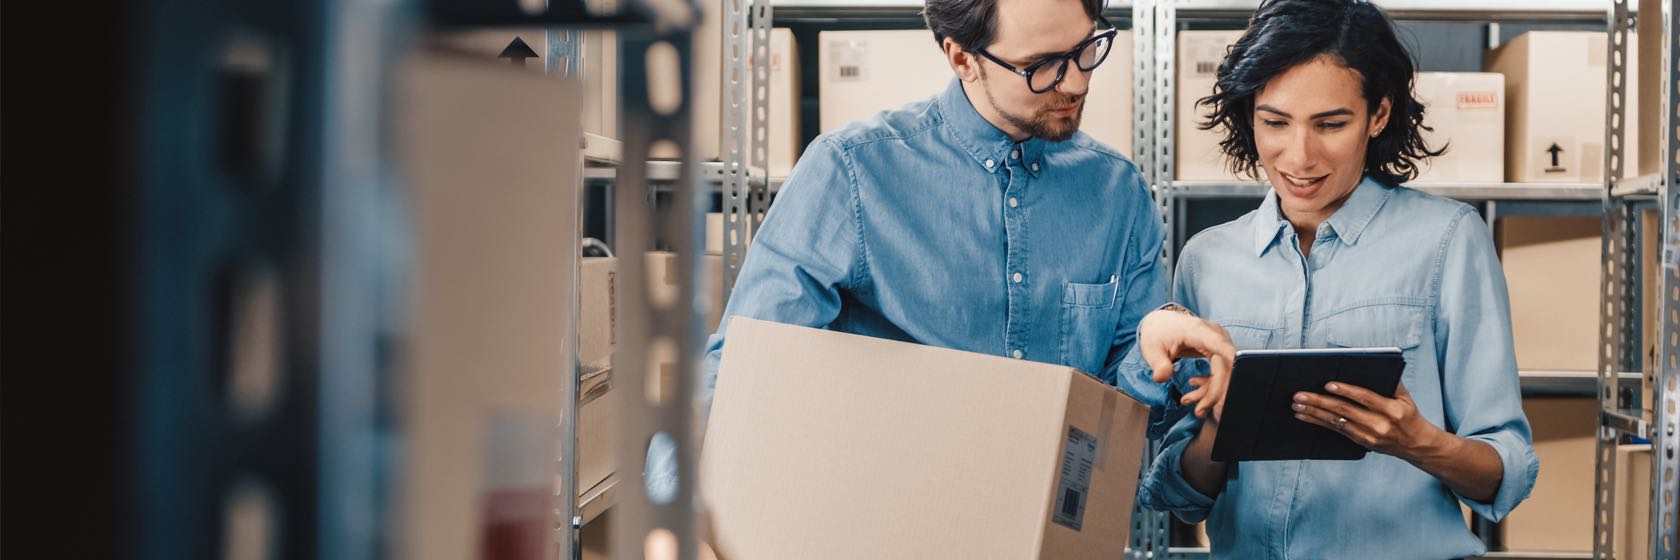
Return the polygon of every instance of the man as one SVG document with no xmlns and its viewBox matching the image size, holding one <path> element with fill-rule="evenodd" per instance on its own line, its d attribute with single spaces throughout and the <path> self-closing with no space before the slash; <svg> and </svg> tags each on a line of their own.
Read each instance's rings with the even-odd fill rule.
<svg viewBox="0 0 1680 560">
<path fill-rule="evenodd" d="M 1223 330 L 1181 310 L 1163 310 L 1166 276 L 1161 263 L 1162 227 L 1145 182 L 1127 158 L 1078 131 L 1091 72 L 1106 59 L 1115 35 L 1096 0 L 928 0 L 923 14 L 956 77 L 935 96 L 822 135 L 807 148 L 783 186 L 744 263 L 718 333 L 709 339 L 701 391 L 702 407 L 709 407 L 730 316 L 742 316 L 1075 367 L 1120 387 L 1146 404 L 1166 405 L 1168 391 L 1156 382 L 1172 376 L 1172 357 L 1211 356 L 1216 379 L 1222 379 L 1235 352 Z M 1204 410 L 1217 402 L 1213 383 L 1184 397 Z"/>
</svg>

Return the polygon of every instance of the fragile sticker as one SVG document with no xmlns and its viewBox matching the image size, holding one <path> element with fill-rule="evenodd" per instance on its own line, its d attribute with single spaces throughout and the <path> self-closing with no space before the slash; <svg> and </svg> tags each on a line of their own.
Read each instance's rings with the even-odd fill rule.
<svg viewBox="0 0 1680 560">
<path fill-rule="evenodd" d="M 1097 454 L 1099 439 L 1070 425 L 1062 457 L 1052 521 L 1076 531 L 1081 531 L 1083 515 L 1089 495 L 1090 484 Z"/>
<path fill-rule="evenodd" d="M 1490 110 L 1499 108 L 1498 93 L 1493 91 L 1466 91 L 1456 93 L 1457 106 L 1458 110 Z"/>
</svg>

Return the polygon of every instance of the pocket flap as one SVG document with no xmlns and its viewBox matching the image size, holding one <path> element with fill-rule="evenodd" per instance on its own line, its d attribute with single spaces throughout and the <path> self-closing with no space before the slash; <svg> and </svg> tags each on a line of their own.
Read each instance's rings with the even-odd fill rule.
<svg viewBox="0 0 1680 560">
<path fill-rule="evenodd" d="M 1326 339 L 1331 346 L 1358 348 L 1397 347 L 1403 349 L 1415 348 L 1420 344 L 1424 330 L 1427 308 L 1421 305 L 1401 304 L 1378 304 L 1358 307 L 1340 312 L 1325 319 Z"/>
<path fill-rule="evenodd" d="M 1117 276 L 1112 276 L 1107 283 L 1095 284 L 1069 283 L 1065 284 L 1063 303 L 1067 305 L 1095 307 L 1104 307 L 1112 305 L 1117 295 L 1118 281 Z"/>
</svg>

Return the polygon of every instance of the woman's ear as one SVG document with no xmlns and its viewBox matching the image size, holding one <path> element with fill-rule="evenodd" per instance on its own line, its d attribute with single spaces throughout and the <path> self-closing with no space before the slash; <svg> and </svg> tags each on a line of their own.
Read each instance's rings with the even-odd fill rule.
<svg viewBox="0 0 1680 560">
<path fill-rule="evenodd" d="M 964 49 L 951 38 L 947 37 L 942 41 L 941 46 L 947 59 L 948 63 L 956 75 L 964 82 L 975 82 L 981 77 L 977 59 Z"/>
<path fill-rule="evenodd" d="M 1371 117 L 1371 123 L 1369 135 L 1372 138 L 1376 138 L 1384 130 L 1390 119 L 1392 108 L 1392 103 L 1391 98 L 1384 97 Z"/>
</svg>

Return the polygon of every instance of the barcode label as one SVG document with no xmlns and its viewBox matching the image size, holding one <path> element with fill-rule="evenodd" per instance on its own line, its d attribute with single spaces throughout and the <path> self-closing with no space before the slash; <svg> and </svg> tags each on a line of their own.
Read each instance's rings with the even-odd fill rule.
<svg viewBox="0 0 1680 560">
<path fill-rule="evenodd" d="M 1051 521 L 1080 532 L 1092 474 L 1099 445 L 1099 439 L 1070 425 L 1060 467 L 1057 500 Z"/>
<path fill-rule="evenodd" d="M 831 78 L 836 81 L 855 82 L 868 80 L 867 70 L 869 62 L 869 46 L 867 41 L 855 39 L 849 40 L 833 40 L 827 45 L 831 58 L 828 64 L 833 68 Z"/>
</svg>

